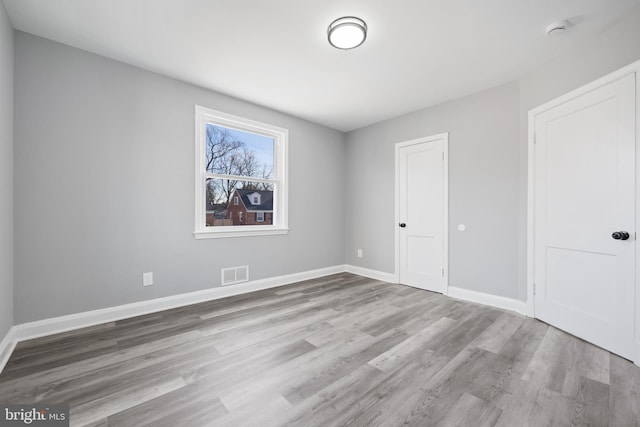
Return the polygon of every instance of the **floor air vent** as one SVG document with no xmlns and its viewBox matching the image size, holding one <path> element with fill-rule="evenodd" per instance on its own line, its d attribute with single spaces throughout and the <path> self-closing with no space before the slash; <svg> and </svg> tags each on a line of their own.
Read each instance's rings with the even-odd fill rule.
<svg viewBox="0 0 640 427">
<path fill-rule="evenodd" d="M 228 268 L 221 270 L 221 282 L 222 286 L 226 286 L 244 282 L 247 282 L 249 279 L 248 266 L 242 266 L 238 267 Z"/>
</svg>

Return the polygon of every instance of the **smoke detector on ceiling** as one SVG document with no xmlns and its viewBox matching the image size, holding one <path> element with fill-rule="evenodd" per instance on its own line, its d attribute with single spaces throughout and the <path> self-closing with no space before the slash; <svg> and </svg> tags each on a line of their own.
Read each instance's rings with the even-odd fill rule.
<svg viewBox="0 0 640 427">
<path fill-rule="evenodd" d="M 567 30 L 568 26 L 568 21 L 562 20 L 564 21 L 558 21 L 551 23 L 548 27 L 547 25 L 546 32 L 547 36 L 553 36 L 558 35 L 562 33 Z"/>
</svg>

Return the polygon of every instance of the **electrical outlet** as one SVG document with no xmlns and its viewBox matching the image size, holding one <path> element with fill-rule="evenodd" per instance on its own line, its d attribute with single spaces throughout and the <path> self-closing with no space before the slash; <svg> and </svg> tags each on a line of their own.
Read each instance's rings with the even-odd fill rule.
<svg viewBox="0 0 640 427">
<path fill-rule="evenodd" d="M 153 273 L 151 272 L 146 272 L 148 273 L 143 273 L 143 286 L 149 286 L 153 285 Z"/>
<path fill-rule="evenodd" d="M 362 249 L 358 249 L 357 251 L 357 255 L 360 259 L 361 258 L 363 257 L 363 253 Z"/>
</svg>

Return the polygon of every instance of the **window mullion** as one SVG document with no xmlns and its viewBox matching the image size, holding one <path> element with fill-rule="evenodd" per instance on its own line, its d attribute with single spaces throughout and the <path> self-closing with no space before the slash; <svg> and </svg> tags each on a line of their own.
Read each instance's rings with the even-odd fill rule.
<svg viewBox="0 0 640 427">
<path fill-rule="evenodd" d="M 220 174 L 214 173 L 210 173 L 204 172 L 204 179 L 221 179 L 237 181 L 248 181 L 266 183 L 275 184 L 278 180 L 277 178 L 273 179 L 269 179 L 254 177 L 243 176 L 231 175 Z"/>
</svg>

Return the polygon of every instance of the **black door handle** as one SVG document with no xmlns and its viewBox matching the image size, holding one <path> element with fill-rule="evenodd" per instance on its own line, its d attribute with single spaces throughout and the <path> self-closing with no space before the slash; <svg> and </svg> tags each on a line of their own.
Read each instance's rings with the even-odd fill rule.
<svg viewBox="0 0 640 427">
<path fill-rule="evenodd" d="M 619 231 L 612 233 L 612 238 L 616 240 L 628 240 L 630 236 L 628 232 L 624 231 Z"/>
<path fill-rule="evenodd" d="M 404 228 L 406 227 L 406 223 L 401 223 L 400 222 L 399 227 Z"/>
</svg>

